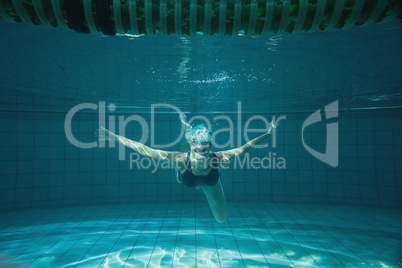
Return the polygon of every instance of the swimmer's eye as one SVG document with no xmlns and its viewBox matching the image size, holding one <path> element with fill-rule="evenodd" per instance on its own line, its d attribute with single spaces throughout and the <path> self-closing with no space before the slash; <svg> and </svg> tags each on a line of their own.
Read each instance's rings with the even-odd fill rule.
<svg viewBox="0 0 402 268">
<path fill-rule="evenodd" d="M 197 152 L 204 153 L 209 151 L 209 148 L 198 148 L 194 150 Z"/>
</svg>

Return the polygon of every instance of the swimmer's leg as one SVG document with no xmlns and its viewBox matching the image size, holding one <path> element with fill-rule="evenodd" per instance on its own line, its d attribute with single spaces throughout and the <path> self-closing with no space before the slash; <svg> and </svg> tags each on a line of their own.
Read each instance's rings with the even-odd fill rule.
<svg viewBox="0 0 402 268">
<path fill-rule="evenodd" d="M 222 186 L 220 181 L 219 179 L 218 183 L 213 186 L 209 186 L 203 187 L 202 188 L 207 198 L 210 207 L 215 218 L 217 222 L 222 223 L 226 221 L 227 219 L 227 214 L 226 201 Z"/>
</svg>

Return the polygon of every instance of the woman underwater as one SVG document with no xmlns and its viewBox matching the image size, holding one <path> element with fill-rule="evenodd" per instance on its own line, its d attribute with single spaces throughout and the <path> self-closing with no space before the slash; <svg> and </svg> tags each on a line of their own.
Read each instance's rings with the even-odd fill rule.
<svg viewBox="0 0 402 268">
<path fill-rule="evenodd" d="M 210 133 L 206 127 L 202 125 L 194 127 L 187 123 L 185 113 L 180 113 L 180 119 L 185 128 L 185 137 L 190 146 L 190 152 L 173 152 L 153 149 L 143 144 L 115 134 L 108 130 L 102 127 L 99 131 L 99 139 L 115 140 L 142 155 L 146 156 L 159 160 L 165 160 L 171 162 L 177 171 L 177 181 L 189 187 L 194 187 L 201 188 L 205 194 L 212 212 L 217 222 L 222 223 L 227 220 L 227 214 L 226 201 L 220 178 L 220 172 L 225 166 L 238 157 L 240 157 L 251 151 L 255 146 L 264 143 L 271 135 L 273 130 L 278 125 L 273 121 L 271 122 L 268 131 L 264 134 L 248 142 L 241 147 L 229 150 L 217 152 L 211 152 L 211 145 L 212 141 Z"/>
</svg>

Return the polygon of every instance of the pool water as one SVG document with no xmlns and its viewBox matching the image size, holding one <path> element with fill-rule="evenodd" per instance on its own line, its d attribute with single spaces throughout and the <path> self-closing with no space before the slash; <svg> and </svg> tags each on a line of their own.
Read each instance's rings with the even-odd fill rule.
<svg viewBox="0 0 402 268">
<path fill-rule="evenodd" d="M 3 213 L 0 217 L 1 222 L 0 241 L 0 266 L 5 267 L 401 267 L 402 263 L 400 252 L 402 235 L 400 225 L 402 214 L 401 210 L 352 206 L 342 206 L 309 204 L 267 203 L 228 203 L 229 219 L 225 224 L 216 224 L 206 204 L 164 203 L 122 204 L 98 206 L 83 206 L 22 210 Z"/>
<path fill-rule="evenodd" d="M 402 20 L 332 31 L 247 37 L 134 35 L 100 36 L 0 20 L 0 267 L 175 267 L 248 267 L 402 267 Z M 228 220 L 221 224 L 216 222 L 203 192 L 177 183 L 174 169 L 151 165 L 149 159 L 143 157 L 133 165 L 130 152 L 109 141 L 102 146 L 95 134 L 101 125 L 121 135 L 156 149 L 186 152 L 182 143 L 162 147 L 178 139 L 181 132 L 179 110 L 186 113 L 193 125 L 204 124 L 214 133 L 212 151 L 231 150 L 266 132 L 271 119 L 283 118 L 266 147 L 254 150 L 244 157 L 248 163 L 265 159 L 265 166 L 241 166 L 237 161 L 219 174 L 228 206 Z M 12 0 L 32 10 L 32 1 L 36 10 L 42 1 Z"/>
</svg>

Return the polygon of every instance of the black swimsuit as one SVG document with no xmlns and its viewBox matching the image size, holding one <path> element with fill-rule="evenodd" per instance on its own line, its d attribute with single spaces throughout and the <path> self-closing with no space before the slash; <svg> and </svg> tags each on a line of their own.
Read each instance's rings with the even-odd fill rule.
<svg viewBox="0 0 402 268">
<path fill-rule="evenodd" d="M 194 175 L 191 169 L 190 155 L 189 151 L 187 155 L 186 169 L 185 169 L 182 174 L 179 170 L 178 174 L 180 183 L 181 182 L 185 185 L 189 187 L 208 186 L 212 186 L 216 184 L 218 182 L 219 178 L 218 162 L 218 158 L 215 153 L 213 153 L 213 157 L 211 160 L 211 166 L 212 166 L 211 170 L 209 174 L 204 176 L 198 176 Z"/>
</svg>

